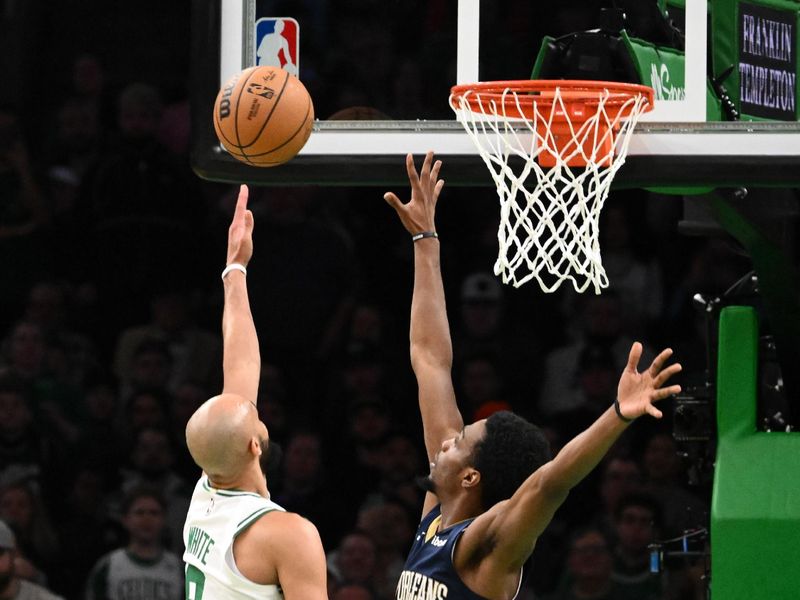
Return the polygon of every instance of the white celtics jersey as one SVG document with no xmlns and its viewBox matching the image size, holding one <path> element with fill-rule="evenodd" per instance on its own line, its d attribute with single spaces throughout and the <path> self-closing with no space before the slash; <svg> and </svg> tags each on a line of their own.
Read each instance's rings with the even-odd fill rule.
<svg viewBox="0 0 800 600">
<path fill-rule="evenodd" d="M 207 478 L 204 474 L 198 482 L 193 493 L 183 532 L 185 548 L 183 559 L 186 564 L 186 600 L 238 600 L 242 599 L 283 600 L 283 595 L 278 585 L 259 585 L 245 578 L 236 567 L 233 555 L 233 544 L 236 537 L 266 513 L 284 509 L 273 502 L 255 493 L 230 490 L 217 490 L 210 486 Z"/>
<path fill-rule="evenodd" d="M 105 555 L 97 562 L 88 577 L 85 596 L 86 600 L 140 600 L 151 599 L 178 600 L 181 596 L 182 573 L 180 559 L 172 552 L 163 552 L 157 559 L 149 560 L 133 555 L 123 547 Z M 20 592 L 19 598 L 28 597 Z"/>
</svg>

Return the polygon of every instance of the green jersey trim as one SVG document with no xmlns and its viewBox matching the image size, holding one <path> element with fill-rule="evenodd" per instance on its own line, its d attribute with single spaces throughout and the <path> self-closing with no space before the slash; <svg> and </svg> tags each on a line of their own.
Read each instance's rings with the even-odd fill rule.
<svg viewBox="0 0 800 600">
<path fill-rule="evenodd" d="M 234 534 L 234 538 L 240 534 L 255 522 L 259 518 L 264 515 L 278 509 L 272 508 L 260 508 L 237 524 L 237 528 Z"/>
<path fill-rule="evenodd" d="M 230 497 L 237 496 L 251 496 L 255 497 L 262 498 L 262 496 L 258 494 L 235 489 L 225 490 L 211 487 L 209 484 L 207 479 L 204 479 L 202 483 L 203 487 L 206 491 L 211 491 L 222 496 Z"/>
</svg>

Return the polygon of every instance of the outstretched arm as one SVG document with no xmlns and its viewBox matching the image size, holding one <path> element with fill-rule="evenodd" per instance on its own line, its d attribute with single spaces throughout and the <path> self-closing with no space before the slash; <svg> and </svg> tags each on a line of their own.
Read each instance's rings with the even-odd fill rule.
<svg viewBox="0 0 800 600">
<path fill-rule="evenodd" d="M 483 538 L 497 541 L 495 548 L 489 557 L 500 573 L 517 570 L 530 555 L 536 540 L 548 524 L 557 508 L 562 504 L 570 490 L 593 470 L 630 422 L 619 417 L 612 405 L 590 427 L 567 444 L 552 461 L 544 465 L 528 478 L 510 499 L 500 503 L 478 518 L 463 536 L 467 542 L 467 532 L 478 536 L 473 542 Z M 645 414 L 661 419 L 662 413 L 652 404 L 680 391 L 680 385 L 663 387 L 670 377 L 681 370 L 680 364 L 676 363 L 664 368 L 666 362 L 673 352 L 668 349 L 660 353 L 646 371 L 639 373 L 637 367 L 643 348 L 638 342 L 632 345 L 628 363 L 618 385 L 618 400 L 621 413 L 626 419 L 634 419 Z"/>
<path fill-rule="evenodd" d="M 419 401 L 428 458 L 432 460 L 444 440 L 454 437 L 463 428 L 463 421 L 456 404 L 451 375 L 453 355 L 440 266 L 439 240 L 435 237 L 426 237 L 414 242 L 415 273 L 411 312 L 410 337 L 410 355 L 419 390 Z M 406 157 L 406 166 L 412 191 L 410 202 L 403 204 L 394 193 L 389 192 L 383 197 L 396 211 L 403 225 L 411 235 L 435 231 L 434 221 L 436 204 L 445 181 L 438 179 L 441 161 L 433 162 L 433 152 L 428 152 L 418 176 L 411 154 Z"/>
<path fill-rule="evenodd" d="M 232 269 L 223 277 L 224 293 L 224 307 L 222 323 L 223 345 L 223 393 L 234 393 L 256 404 L 260 373 L 260 354 L 257 336 L 250 308 L 245 273 L 239 270 Z M 247 209 L 248 187 L 242 184 L 229 231 L 226 266 L 238 264 L 245 268 L 252 256 L 253 248 L 252 236 L 254 223 L 252 212 Z"/>
</svg>

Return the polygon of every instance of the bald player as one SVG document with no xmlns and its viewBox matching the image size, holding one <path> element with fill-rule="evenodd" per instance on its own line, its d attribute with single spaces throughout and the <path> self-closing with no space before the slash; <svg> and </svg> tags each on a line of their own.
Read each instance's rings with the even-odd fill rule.
<svg viewBox="0 0 800 600">
<path fill-rule="evenodd" d="M 226 600 L 243 599 L 276 600 L 321 600 L 327 598 L 325 557 L 319 535 L 313 524 L 296 514 L 290 513 L 271 501 L 264 472 L 269 446 L 268 430 L 258 415 L 256 405 L 260 371 L 260 355 L 257 337 L 250 309 L 246 283 L 246 267 L 252 255 L 253 214 L 247 209 L 248 189 L 243 185 L 240 190 L 234 216 L 229 230 L 226 268 L 222 272 L 224 289 L 223 334 L 223 389 L 221 394 L 206 401 L 193 415 L 187 424 L 186 437 L 189 452 L 203 472 L 194 490 L 184 529 L 186 576 L 186 600 Z"/>
</svg>

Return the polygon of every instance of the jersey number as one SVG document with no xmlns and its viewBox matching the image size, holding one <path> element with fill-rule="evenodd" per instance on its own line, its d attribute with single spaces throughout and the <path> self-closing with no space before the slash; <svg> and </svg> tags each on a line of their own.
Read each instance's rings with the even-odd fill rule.
<svg viewBox="0 0 800 600">
<path fill-rule="evenodd" d="M 185 596 L 186 600 L 202 600 L 205 580 L 205 575 L 197 568 L 191 565 L 186 565 L 186 581 Z"/>
</svg>

